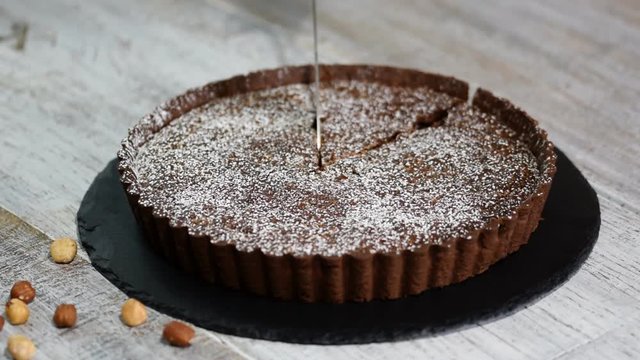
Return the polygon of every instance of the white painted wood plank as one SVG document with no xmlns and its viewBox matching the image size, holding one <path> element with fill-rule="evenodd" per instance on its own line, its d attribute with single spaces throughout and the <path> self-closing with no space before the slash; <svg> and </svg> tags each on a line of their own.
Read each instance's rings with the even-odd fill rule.
<svg viewBox="0 0 640 360">
<path fill-rule="evenodd" d="M 573 159 L 595 187 L 602 203 L 603 223 L 599 242 L 581 271 L 563 287 L 512 316 L 444 335 L 396 343 L 350 346 L 303 346 L 238 338 L 210 333 L 211 341 L 223 341 L 249 357 L 277 359 L 316 358 L 380 358 L 565 359 L 634 358 L 639 351 L 637 322 L 640 318 L 640 251 L 636 245 L 640 235 L 640 101 L 640 1 L 583 0 L 570 2 L 544 0 L 517 2 L 506 0 L 470 1 L 368 1 L 366 7 L 356 0 L 319 2 L 320 56 L 324 62 L 387 63 L 452 74 L 504 94 L 540 120 L 555 142 Z M 51 236 L 75 234 L 75 214 L 80 200 L 94 175 L 112 158 L 129 125 L 161 101 L 192 86 L 255 69 L 312 61 L 310 28 L 306 2 L 291 0 L 126 1 L 14 0 L 0 4 L 0 31 L 8 32 L 13 22 L 26 21 L 30 26 L 24 52 L 15 51 L 11 42 L 0 42 L 0 199 L 0 204 Z M 100 290 L 115 297 L 123 295 L 108 284 Z M 85 341 L 90 342 L 95 335 L 87 333 Z M 103 353 L 103 359 L 118 355 Z"/>
<path fill-rule="evenodd" d="M 0 333 L 0 345 L 4 351 L 8 337 L 13 334 L 25 334 L 33 340 L 38 350 L 37 359 L 139 359 L 143 358 L 170 359 L 177 357 L 219 359 L 241 359 L 234 350 L 203 331 L 199 331 L 190 348 L 178 349 L 161 342 L 161 334 L 164 325 L 170 318 L 149 308 L 147 323 L 135 328 L 128 328 L 119 321 L 120 306 L 127 297 L 117 290 L 84 259 L 77 259 L 69 265 L 57 265 L 48 258 L 49 238 L 7 211 L 0 209 L 0 285 L 0 297 L 5 298 L 16 280 L 29 280 L 36 290 L 36 298 L 29 306 L 31 314 L 26 325 L 14 326 L 7 323 Z M 78 313 L 78 321 L 76 327 L 69 329 L 58 329 L 51 323 L 55 307 L 61 303 L 75 303 Z"/>
</svg>

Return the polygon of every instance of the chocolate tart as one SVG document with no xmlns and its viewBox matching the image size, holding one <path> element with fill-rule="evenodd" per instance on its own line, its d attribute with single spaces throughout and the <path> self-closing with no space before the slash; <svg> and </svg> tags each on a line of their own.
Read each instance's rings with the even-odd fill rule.
<svg viewBox="0 0 640 360">
<path fill-rule="evenodd" d="M 454 78 L 394 67 L 357 65 L 321 65 L 321 109 L 323 148 L 316 151 L 312 96 L 313 66 L 286 67 L 238 76 L 189 91 L 160 106 L 131 129 L 118 154 L 120 177 L 134 214 L 151 246 L 186 272 L 196 274 L 208 282 L 261 295 L 312 302 L 368 301 L 374 299 L 394 299 L 459 282 L 479 273 L 525 244 L 538 224 L 555 172 L 556 156 L 545 132 L 524 111 L 480 88 L 469 102 L 469 85 Z"/>
</svg>

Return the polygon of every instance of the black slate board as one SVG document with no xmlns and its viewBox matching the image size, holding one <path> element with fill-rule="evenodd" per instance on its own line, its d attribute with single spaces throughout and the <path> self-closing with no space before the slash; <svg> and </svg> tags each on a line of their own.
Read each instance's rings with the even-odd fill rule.
<svg viewBox="0 0 640 360">
<path fill-rule="evenodd" d="M 77 215 L 79 236 L 95 268 L 110 281 L 129 295 L 160 311 L 207 329 L 240 336 L 297 343 L 338 344 L 379 342 L 411 338 L 447 331 L 506 316 L 548 293 L 568 279 L 579 267 L 589 254 L 597 238 L 600 225 L 600 210 L 596 193 L 577 169 L 563 153 L 558 152 L 558 170 L 543 215 L 543 220 L 527 245 L 490 268 L 487 272 L 456 285 L 428 291 L 420 295 L 393 301 L 374 301 L 369 303 L 325 304 L 308 304 L 280 301 L 251 295 L 210 285 L 184 274 L 151 250 L 144 241 L 133 217 L 118 179 L 116 160 L 112 160 L 96 178 L 85 195 Z"/>
</svg>

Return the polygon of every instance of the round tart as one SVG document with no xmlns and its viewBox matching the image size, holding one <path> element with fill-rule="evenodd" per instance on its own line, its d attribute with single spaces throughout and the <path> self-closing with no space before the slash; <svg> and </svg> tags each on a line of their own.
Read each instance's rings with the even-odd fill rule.
<svg viewBox="0 0 640 360">
<path fill-rule="evenodd" d="M 529 116 L 506 101 L 480 88 L 468 102 L 468 84 L 450 77 L 391 67 L 354 65 L 321 66 L 320 112 L 323 144 L 318 154 L 315 143 L 312 66 L 287 67 L 239 76 L 194 89 L 163 104 L 132 128 L 119 153 L 121 179 L 134 213 L 150 245 L 181 268 L 213 283 L 283 299 L 338 302 L 396 298 L 455 283 L 480 273 L 527 242 L 538 223 L 555 171 L 555 152 L 545 133 Z"/>
</svg>

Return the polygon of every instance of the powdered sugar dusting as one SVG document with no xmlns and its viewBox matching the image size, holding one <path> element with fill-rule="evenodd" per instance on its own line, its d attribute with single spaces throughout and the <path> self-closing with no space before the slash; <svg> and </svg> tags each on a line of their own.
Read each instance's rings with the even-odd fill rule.
<svg viewBox="0 0 640 360">
<path fill-rule="evenodd" d="M 259 249 L 268 254 L 307 254 L 340 255 L 353 252 L 392 252 L 440 242 L 451 237 L 464 237 L 496 217 L 511 215 L 518 205 L 534 193 L 541 180 L 537 160 L 518 135 L 494 118 L 448 96 L 424 88 L 410 89 L 352 81 L 337 81 L 322 88 L 324 150 L 323 157 L 330 160 L 323 172 L 317 169 L 312 95 L 307 85 L 293 85 L 219 99 L 174 119 L 141 146 L 129 164 L 135 175 L 130 191 L 140 195 L 140 204 L 153 207 L 156 215 L 168 217 L 172 226 L 186 226 L 193 235 L 209 235 L 215 241 L 233 243 L 241 250 Z M 436 110 L 447 110 L 448 114 L 438 126 L 415 129 L 416 118 L 431 114 Z"/>
</svg>

